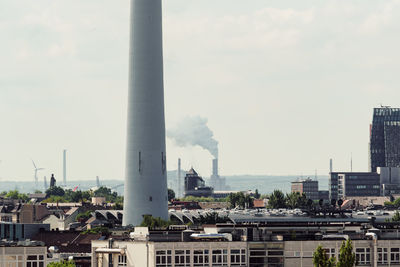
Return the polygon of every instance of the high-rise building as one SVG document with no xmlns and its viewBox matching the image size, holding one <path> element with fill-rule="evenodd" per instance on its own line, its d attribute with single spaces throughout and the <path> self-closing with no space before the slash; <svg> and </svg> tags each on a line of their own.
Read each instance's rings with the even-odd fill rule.
<svg viewBox="0 0 400 267">
<path fill-rule="evenodd" d="M 319 199 L 318 182 L 317 180 L 313 180 L 310 178 L 306 178 L 308 179 L 300 179 L 295 181 L 291 183 L 291 192 L 297 192 L 301 194 L 303 194 L 303 193 L 309 198 L 313 200 L 317 200 Z"/>
<path fill-rule="evenodd" d="M 370 126 L 369 160 L 370 172 L 376 172 L 378 167 L 400 167 L 400 108 L 382 107 L 380 108 L 374 108 L 372 124 Z"/>
<path fill-rule="evenodd" d="M 165 128 L 164 105 L 163 64 L 162 35 L 162 7 L 161 0 L 131 0 L 130 43 L 129 72 L 128 115 L 127 130 L 126 165 L 124 193 L 124 208 L 123 225 L 139 225 L 142 221 L 144 215 L 150 215 L 164 219 L 168 219 L 168 207 L 166 165 Z"/>
</svg>

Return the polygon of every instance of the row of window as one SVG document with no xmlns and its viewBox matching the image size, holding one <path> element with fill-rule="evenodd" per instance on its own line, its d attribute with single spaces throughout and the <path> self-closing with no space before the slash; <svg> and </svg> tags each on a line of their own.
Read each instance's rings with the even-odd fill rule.
<svg viewBox="0 0 400 267">
<path fill-rule="evenodd" d="M 396 263 L 396 264 L 400 263 L 400 249 L 398 248 L 385 248 L 379 248 L 377 249 L 378 255 L 378 263 L 381 264 L 388 264 L 390 258 L 390 263 L 392 264 Z M 357 261 L 359 265 L 363 265 L 370 264 L 371 258 L 371 252 L 370 248 L 356 248 L 355 251 L 356 257 L 356 261 Z M 336 252 L 335 248 L 326 248 L 325 250 L 327 254 L 328 257 L 336 257 Z"/>
<path fill-rule="evenodd" d="M 209 262 L 214 266 L 228 266 L 246 266 L 246 249 L 230 249 L 230 264 L 228 258 L 228 249 L 207 250 L 209 249 L 200 250 L 194 250 L 192 255 L 191 250 L 175 250 L 173 255 L 172 250 L 156 250 L 156 267 L 172 266 L 173 262 L 172 261 L 174 258 L 174 266 L 188 266 L 193 262 L 194 266 L 209 266 Z"/>
</svg>

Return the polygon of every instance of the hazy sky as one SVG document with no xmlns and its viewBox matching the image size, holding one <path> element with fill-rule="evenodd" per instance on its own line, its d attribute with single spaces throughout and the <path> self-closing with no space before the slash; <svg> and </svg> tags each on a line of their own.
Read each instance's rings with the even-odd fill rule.
<svg viewBox="0 0 400 267">
<path fill-rule="evenodd" d="M 334 170 L 349 170 L 352 152 L 354 170 L 367 171 L 368 131 L 373 109 L 381 104 L 399 107 L 400 27 L 400 1 L 384 0 L 326 0 L 304 1 L 292 0 L 164 0 L 164 51 L 166 122 L 168 128 L 172 128 L 187 116 L 198 116 L 208 119 L 208 124 L 219 144 L 221 174 L 285 174 L 328 173 L 329 158 L 334 158 Z M 38 166 L 46 169 L 39 176 L 54 174 L 61 179 L 63 148 L 68 149 L 68 173 L 70 179 L 93 178 L 98 175 L 102 178 L 124 178 L 128 61 L 129 1 L 93 0 L 0 0 L 0 178 L 5 179 L 33 179 L 32 157 Z M 182 157 L 183 168 L 195 167 L 201 175 L 208 176 L 211 171 L 211 154 L 198 147 L 180 148 L 167 139 L 168 168 L 176 169 L 178 157 Z"/>
</svg>

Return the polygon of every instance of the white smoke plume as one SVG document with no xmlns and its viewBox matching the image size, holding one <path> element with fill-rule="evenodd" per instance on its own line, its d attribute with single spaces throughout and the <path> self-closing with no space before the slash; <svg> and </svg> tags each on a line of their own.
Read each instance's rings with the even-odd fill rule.
<svg viewBox="0 0 400 267">
<path fill-rule="evenodd" d="M 192 146 L 199 146 L 207 150 L 216 158 L 218 157 L 218 142 L 213 137 L 213 133 L 207 125 L 208 120 L 199 116 L 192 117 L 187 117 L 177 124 L 174 128 L 167 130 L 167 137 L 173 140 L 177 145 L 181 147 Z"/>
</svg>

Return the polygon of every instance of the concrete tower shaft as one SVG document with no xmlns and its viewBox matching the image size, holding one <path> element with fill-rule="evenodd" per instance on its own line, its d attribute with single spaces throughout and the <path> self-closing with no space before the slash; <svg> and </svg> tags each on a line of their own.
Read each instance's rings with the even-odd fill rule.
<svg viewBox="0 0 400 267">
<path fill-rule="evenodd" d="M 128 117 L 127 128 L 126 175 L 125 180 L 123 225 L 139 225 L 143 219 L 143 215 L 150 215 L 164 219 L 168 219 L 167 180 L 166 173 L 165 134 L 164 101 L 163 72 L 162 33 L 162 13 L 161 0 L 131 0 L 130 45 L 129 70 Z"/>
</svg>

